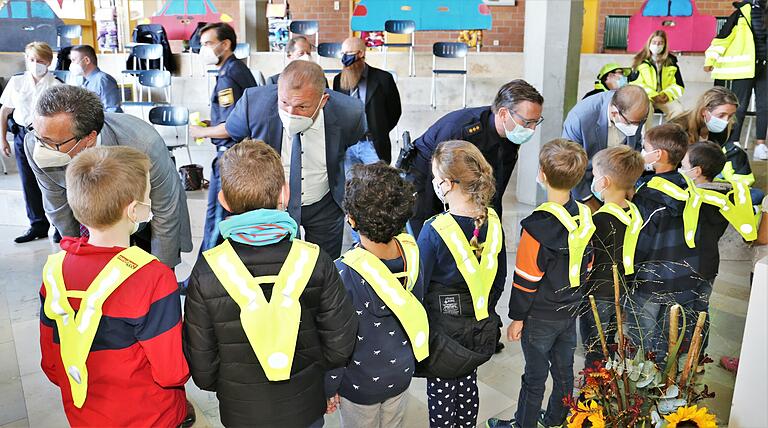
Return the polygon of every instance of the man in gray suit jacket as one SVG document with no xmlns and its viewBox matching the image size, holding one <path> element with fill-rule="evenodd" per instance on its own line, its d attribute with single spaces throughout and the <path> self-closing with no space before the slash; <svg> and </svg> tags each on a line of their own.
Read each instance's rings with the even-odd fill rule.
<svg viewBox="0 0 768 428">
<path fill-rule="evenodd" d="M 595 211 L 600 205 L 593 196 L 590 188 L 593 178 L 591 160 L 596 153 L 605 148 L 622 144 L 626 144 L 638 151 L 642 150 L 642 136 L 643 126 L 648 115 L 650 103 L 646 93 L 640 86 L 629 85 L 621 88 L 616 91 L 609 91 L 586 98 L 576 104 L 568 114 L 564 123 L 562 137 L 583 145 L 590 161 L 583 179 L 572 191 L 573 197 L 588 204 Z"/>
<path fill-rule="evenodd" d="M 126 114 L 114 113 L 104 113 L 102 104 L 98 96 L 83 88 L 65 85 L 61 85 L 48 89 L 41 95 L 35 108 L 31 131 L 25 139 L 25 150 L 30 164 L 42 191 L 45 211 L 62 235 L 75 237 L 80 236 L 81 228 L 68 203 L 65 176 L 66 166 L 72 158 L 85 149 L 96 145 L 109 146 L 130 146 L 146 154 L 150 159 L 150 198 L 153 217 L 148 226 L 132 235 L 132 241 L 148 250 L 162 262 L 172 268 L 180 263 L 180 252 L 188 252 L 192 250 L 190 223 L 185 193 L 164 141 L 154 128 L 143 120 Z"/>
<path fill-rule="evenodd" d="M 283 204 L 297 223 L 303 226 L 306 240 L 317 244 L 334 259 L 340 257 L 343 235 L 344 215 L 342 209 L 345 179 L 344 162 L 346 150 L 362 139 L 367 130 L 366 121 L 362 103 L 348 96 L 325 89 L 326 80 L 322 68 L 313 62 L 293 61 L 282 71 L 278 84 L 247 89 L 223 126 L 198 129 L 191 135 L 220 138 L 225 135 L 237 141 L 248 137 L 264 141 L 280 154 L 291 193 L 290 200 Z"/>
</svg>

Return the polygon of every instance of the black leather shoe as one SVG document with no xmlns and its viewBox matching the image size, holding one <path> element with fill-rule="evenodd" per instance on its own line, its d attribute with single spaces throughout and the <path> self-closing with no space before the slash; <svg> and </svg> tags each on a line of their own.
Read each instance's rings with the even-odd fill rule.
<svg viewBox="0 0 768 428">
<path fill-rule="evenodd" d="M 187 413 L 185 419 L 181 422 L 181 427 L 186 428 L 193 426 L 196 420 L 196 415 L 194 407 L 187 399 L 186 404 Z"/>
<path fill-rule="evenodd" d="M 34 228 L 30 228 L 26 233 L 14 239 L 14 243 L 23 243 L 30 242 L 37 239 L 43 238 L 47 238 L 48 234 L 47 230 L 35 230 Z"/>
<path fill-rule="evenodd" d="M 55 232 L 53 236 L 53 242 L 58 244 L 59 243 L 61 242 L 62 238 L 58 230 L 55 230 Z"/>
<path fill-rule="evenodd" d="M 500 354 L 505 347 L 505 346 L 501 341 L 497 342 L 495 350 L 495 354 Z"/>
</svg>

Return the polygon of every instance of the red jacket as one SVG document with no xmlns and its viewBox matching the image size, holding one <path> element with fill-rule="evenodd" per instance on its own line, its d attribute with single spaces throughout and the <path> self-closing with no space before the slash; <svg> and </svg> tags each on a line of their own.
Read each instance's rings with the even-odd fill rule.
<svg viewBox="0 0 768 428">
<path fill-rule="evenodd" d="M 62 365 L 56 322 L 47 317 L 41 307 L 40 316 L 40 340 L 42 356 L 41 366 L 48 378 L 61 389 L 65 412 L 71 426 L 134 426 L 159 427 L 178 426 L 185 417 L 186 411 L 184 385 L 189 376 L 189 370 L 182 351 L 181 332 L 181 306 L 174 273 L 156 259 L 143 267 L 117 288 L 103 305 L 103 314 L 87 362 L 89 381 L 87 396 L 83 407 L 79 409 L 74 406 L 67 377 Z M 118 247 L 108 248 L 89 245 L 86 238 L 64 238 L 60 245 L 66 252 L 62 273 L 68 290 L 85 290 L 109 260 L 123 249 Z M 75 311 L 79 309 L 80 299 L 69 298 L 69 302 Z M 40 289 L 41 305 L 45 298 L 45 286 Z"/>
</svg>

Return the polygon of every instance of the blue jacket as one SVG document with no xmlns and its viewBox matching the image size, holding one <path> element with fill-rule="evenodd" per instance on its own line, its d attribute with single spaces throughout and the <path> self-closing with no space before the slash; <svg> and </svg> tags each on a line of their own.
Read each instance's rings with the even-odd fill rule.
<svg viewBox="0 0 768 428">
<path fill-rule="evenodd" d="M 581 144 L 587 153 L 590 161 L 583 179 L 572 191 L 573 197 L 581 202 L 592 196 L 590 186 L 593 178 L 591 160 L 594 155 L 601 150 L 607 148 L 608 136 L 608 109 L 615 91 L 608 91 L 603 93 L 594 95 L 584 99 L 575 105 L 568 114 L 563 125 L 562 137 Z M 624 143 L 638 151 L 642 150 L 642 126 L 639 126 L 635 135 L 626 138 Z"/>
<path fill-rule="evenodd" d="M 362 140 L 367 130 L 366 119 L 362 103 L 358 100 L 331 90 L 325 90 L 331 96 L 324 108 L 326 157 L 329 185 L 334 200 L 341 208 L 344 195 L 345 176 L 344 163 L 346 150 Z M 281 154 L 283 135 L 283 126 L 278 114 L 277 85 L 268 85 L 260 87 L 248 88 L 236 104 L 226 121 L 225 127 L 232 140 L 238 142 L 248 137 L 264 141 Z"/>
</svg>

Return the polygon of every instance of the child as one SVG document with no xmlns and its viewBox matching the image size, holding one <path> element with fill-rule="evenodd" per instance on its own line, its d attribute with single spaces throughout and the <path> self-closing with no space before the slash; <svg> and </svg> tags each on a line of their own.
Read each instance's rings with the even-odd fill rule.
<svg viewBox="0 0 768 428">
<path fill-rule="evenodd" d="M 545 144 L 540 151 L 537 182 L 546 188 L 548 200 L 521 222 L 522 234 L 518 248 L 513 286 L 510 297 L 509 314 L 512 321 L 507 331 L 508 340 L 521 341 L 525 365 L 515 418 L 511 421 L 489 421 L 490 426 L 511 426 L 530 428 L 541 424 L 545 426 L 558 426 L 564 423 L 569 409 L 562 400 L 573 391 L 573 362 L 576 343 L 576 319 L 582 296 L 579 287 L 585 280 L 588 264 L 592 256 L 586 248 L 594 230 L 589 209 L 571 198 L 569 191 L 582 180 L 588 161 L 586 153 L 580 145 L 564 139 L 556 139 Z M 541 411 L 546 379 L 551 370 L 553 387 L 546 412 Z"/>
<path fill-rule="evenodd" d="M 429 352 L 427 315 L 421 303 L 423 296 L 423 286 L 420 275 L 418 246 L 410 235 L 402 233 L 406 223 L 412 214 L 414 199 L 412 186 L 402 178 L 398 170 L 382 162 L 369 165 L 356 165 L 351 172 L 351 177 L 346 184 L 344 207 L 349 225 L 360 233 L 361 244 L 345 254 L 336 263 L 359 320 L 358 337 L 353 354 L 346 368 L 332 371 L 325 377 L 330 409 L 339 406 L 341 427 L 402 427 L 407 401 L 407 390 L 414 372 L 416 361 L 425 359 Z"/>
<path fill-rule="evenodd" d="M 234 215 L 221 222 L 220 229 L 225 241 L 199 258 L 190 276 L 188 294 L 185 302 L 184 347 L 194 381 L 201 389 L 216 392 L 220 405 L 221 422 L 226 426 L 263 426 L 322 427 L 326 406 L 324 383 L 325 370 L 345 366 L 356 342 L 357 319 L 332 260 L 315 245 L 295 239 L 298 227 L 285 210 L 290 194 L 279 155 L 265 143 L 246 139 L 226 151 L 220 159 L 221 187 L 219 198 L 223 207 Z"/>
<path fill-rule="evenodd" d="M 594 196 L 605 204 L 593 216 L 593 221 L 596 228 L 593 238 L 594 264 L 589 276 L 585 293 L 594 295 L 597 310 L 606 339 L 612 343 L 617 329 L 614 296 L 613 264 L 617 266 L 622 292 L 631 282 L 631 278 L 634 273 L 634 263 L 636 244 L 643 220 L 636 206 L 628 201 L 636 183 L 644 169 L 644 162 L 640 153 L 627 146 L 623 145 L 602 150 L 595 155 L 592 160 L 593 171 L 592 192 Z M 589 301 L 585 300 L 580 319 L 581 336 L 585 352 L 585 368 L 594 368 L 594 362 L 604 358 L 592 309 Z"/>
<path fill-rule="evenodd" d="M 687 313 L 687 320 L 694 323 L 693 305 L 697 297 L 697 290 L 701 285 L 701 250 L 695 247 L 695 232 L 685 228 L 696 224 L 696 219 L 687 216 L 688 185 L 684 176 L 676 171 L 688 148 L 688 136 L 679 125 L 669 123 L 654 128 L 647 132 L 644 139 L 642 153 L 647 169 L 653 169 L 654 173 L 641 178 L 633 201 L 637 206 L 645 222 L 639 237 L 635 262 L 635 289 L 628 300 L 629 310 L 626 319 L 628 336 L 641 352 L 653 352 L 657 363 L 663 362 L 667 351 L 668 323 L 669 308 L 678 303 Z M 689 220 L 684 221 L 684 214 Z"/>
<path fill-rule="evenodd" d="M 155 426 L 178 427 L 186 417 L 184 384 L 190 375 L 181 345 L 181 306 L 175 277 L 172 271 L 149 254 L 129 244 L 130 236 L 139 225 L 151 219 L 149 173 L 150 163 L 148 157 L 135 149 L 126 147 L 95 147 L 82 152 L 71 161 L 66 170 L 67 200 L 76 219 L 90 230 L 90 238 L 64 238 L 61 243 L 62 251 L 49 257 L 43 272 L 42 303 L 40 331 L 43 370 L 49 379 L 60 388 L 66 415 L 71 426 Z"/>
<path fill-rule="evenodd" d="M 424 282 L 426 289 L 425 302 L 430 324 L 430 356 L 418 368 L 419 374 L 427 378 L 428 409 L 431 427 L 475 427 L 479 403 L 476 369 L 494 354 L 499 335 L 499 318 L 493 310 L 493 296 L 501 294 L 506 274 L 504 239 L 500 219 L 489 205 L 495 192 L 495 184 L 492 168 L 476 146 L 465 141 L 444 141 L 438 145 L 432 157 L 433 186 L 437 195 L 450 209 L 426 221 L 418 239 Z"/>
</svg>

